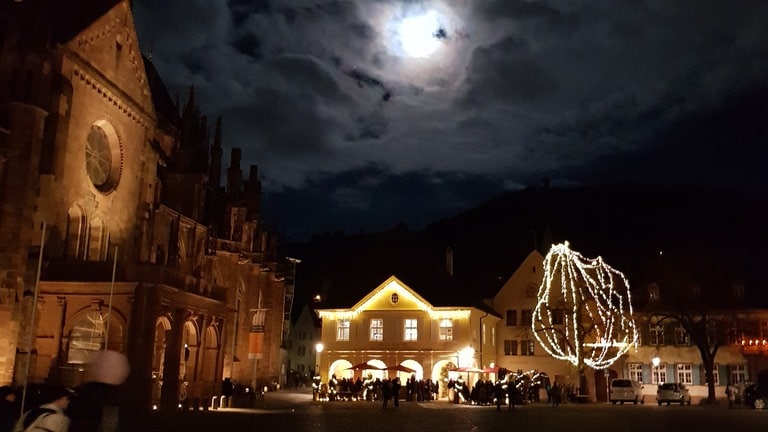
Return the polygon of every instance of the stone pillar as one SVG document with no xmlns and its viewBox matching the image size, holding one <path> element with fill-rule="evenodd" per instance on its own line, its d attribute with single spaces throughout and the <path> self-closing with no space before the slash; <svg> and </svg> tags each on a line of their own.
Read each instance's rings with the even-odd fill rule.
<svg viewBox="0 0 768 432">
<path fill-rule="evenodd" d="M 179 380 L 182 341 L 183 337 L 183 329 L 187 316 L 187 311 L 180 309 L 173 309 L 171 312 L 172 328 L 168 333 L 166 340 L 165 361 L 163 367 L 163 383 L 160 402 L 161 408 L 170 410 L 177 408 L 179 401 L 180 379 Z"/>
</svg>

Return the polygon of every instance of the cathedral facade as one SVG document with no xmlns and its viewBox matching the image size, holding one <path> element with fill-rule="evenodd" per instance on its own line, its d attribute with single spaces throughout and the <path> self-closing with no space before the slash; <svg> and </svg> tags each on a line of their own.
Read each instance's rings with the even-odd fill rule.
<svg viewBox="0 0 768 432">
<path fill-rule="evenodd" d="M 0 9 L 0 279 L 0 319 L 5 323 L 0 330 L 0 384 L 43 382 L 75 386 L 88 380 L 89 361 L 102 349 L 126 354 L 132 369 L 124 388 L 140 409 L 156 404 L 171 409 L 182 403 L 203 403 L 218 394 L 223 377 L 251 387 L 285 382 L 285 369 L 282 348 L 291 308 L 295 262 L 278 256 L 276 238 L 262 226 L 260 203 L 261 187 L 255 165 L 244 179 L 240 165 L 241 151 L 234 148 L 223 188 L 221 118 L 215 123 L 212 144 L 206 117 L 201 114 L 192 88 L 183 107 L 172 101 L 150 61 L 141 56 L 129 0 L 65 2 L 30 0 L 22 2 L 4 2 Z"/>
</svg>

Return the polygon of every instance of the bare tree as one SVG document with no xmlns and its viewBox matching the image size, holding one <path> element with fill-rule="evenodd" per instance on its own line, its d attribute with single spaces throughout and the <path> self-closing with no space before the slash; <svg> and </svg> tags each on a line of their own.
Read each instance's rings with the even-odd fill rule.
<svg viewBox="0 0 768 432">
<path fill-rule="evenodd" d="M 719 349 L 728 344 L 733 336 L 740 333 L 743 323 L 737 312 L 743 289 L 743 283 L 733 277 L 728 265 L 722 260 L 709 253 L 695 252 L 688 252 L 672 256 L 663 256 L 652 265 L 649 271 L 649 281 L 657 285 L 658 295 L 652 298 L 645 308 L 657 321 L 657 325 L 676 323 L 681 326 L 687 335 L 691 344 L 697 348 L 701 357 L 708 389 L 707 402 L 716 403 L 714 371 L 716 357 Z"/>
</svg>

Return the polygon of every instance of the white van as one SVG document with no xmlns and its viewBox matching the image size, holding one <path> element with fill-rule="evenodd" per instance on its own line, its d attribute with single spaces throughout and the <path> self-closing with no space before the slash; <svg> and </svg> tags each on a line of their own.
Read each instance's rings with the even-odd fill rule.
<svg viewBox="0 0 768 432">
<path fill-rule="evenodd" d="M 627 379 L 612 379 L 610 386 L 610 392 L 609 399 L 611 403 L 615 404 L 619 401 L 622 405 L 625 402 L 644 403 L 642 391 L 643 387 L 638 381 Z"/>
</svg>

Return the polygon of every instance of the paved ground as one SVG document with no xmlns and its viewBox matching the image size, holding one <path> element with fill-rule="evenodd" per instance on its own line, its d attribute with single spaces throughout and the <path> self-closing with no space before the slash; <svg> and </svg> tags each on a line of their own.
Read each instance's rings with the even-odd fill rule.
<svg viewBox="0 0 768 432">
<path fill-rule="evenodd" d="M 364 402 L 312 402 L 310 392 L 279 391 L 265 395 L 264 399 L 258 401 L 256 410 L 228 409 L 205 412 L 169 413 L 156 413 L 145 419 L 141 432 L 166 431 L 235 431 L 264 430 L 286 432 L 321 432 L 344 431 L 379 432 L 439 432 L 552 431 L 681 432 L 711 431 L 716 432 L 749 432 L 763 430 L 768 426 L 768 410 L 757 411 L 743 407 L 730 410 L 725 407 L 695 406 L 681 406 L 586 404 L 564 405 L 554 408 L 544 403 L 517 407 L 513 410 L 496 411 L 496 407 L 459 406 L 440 401 L 425 403 L 401 403 L 399 408 L 390 407 L 385 411 L 380 403 Z"/>
</svg>

